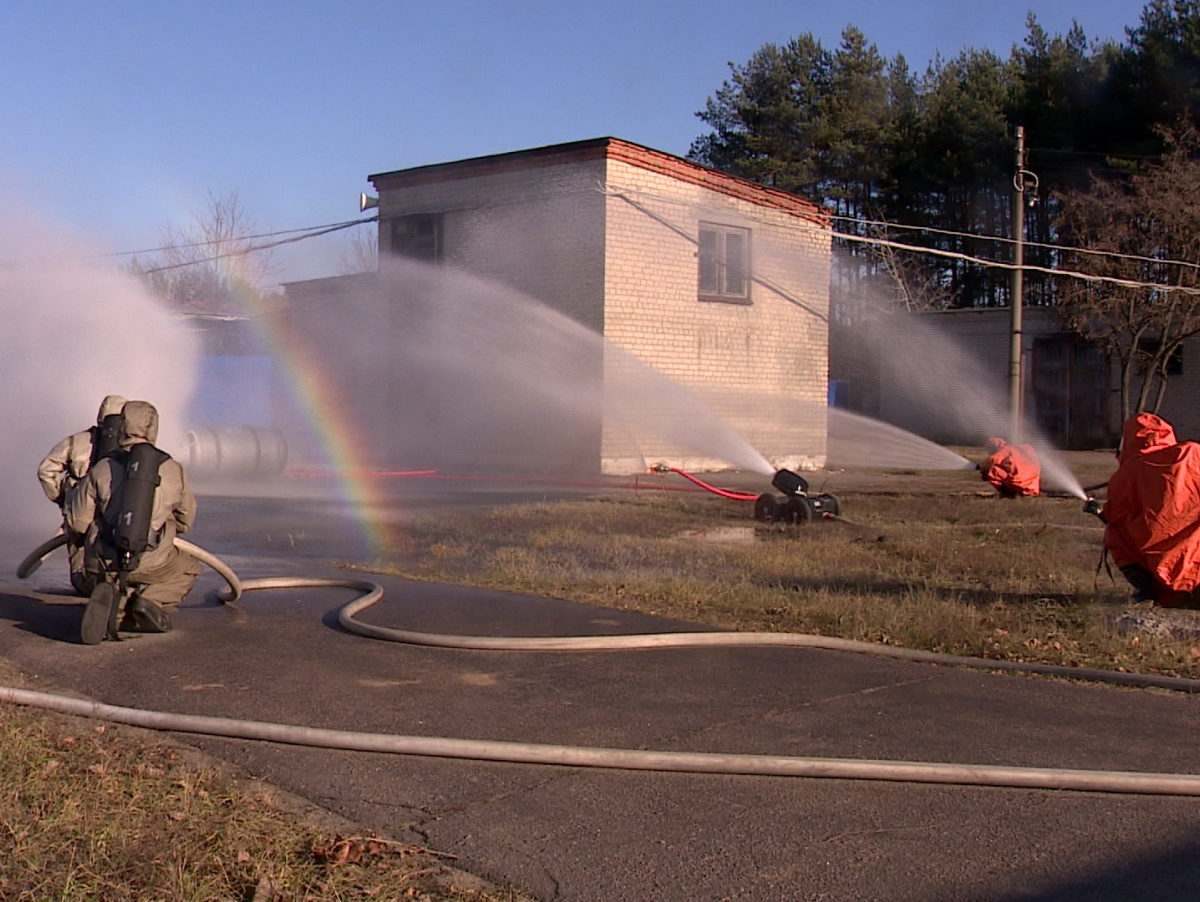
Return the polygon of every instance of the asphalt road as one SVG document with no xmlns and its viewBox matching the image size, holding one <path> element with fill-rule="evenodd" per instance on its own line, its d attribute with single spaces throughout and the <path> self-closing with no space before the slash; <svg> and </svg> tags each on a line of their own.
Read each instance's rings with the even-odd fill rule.
<svg viewBox="0 0 1200 902">
<path fill-rule="evenodd" d="M 1200 773 L 1200 698 L 901 662 L 864 655 L 808 649 L 687 649 L 618 652 L 530 653 L 441 650 L 367 639 L 340 630 L 335 614 L 355 593 L 338 589 L 282 589 L 250 593 L 236 606 L 216 603 L 217 576 L 207 571 L 177 616 L 174 633 L 88 647 L 77 644 L 80 601 L 69 597 L 61 550 L 27 581 L 0 579 L 0 654 L 45 689 L 138 708 L 369 732 L 610 747 L 1187 773 Z M 458 856 L 457 867 L 518 886 L 542 900 L 981 900 L 1195 900 L 1200 894 L 1200 799 L 824 779 L 677 774 L 497 763 L 316 749 L 190 735 L 182 739 L 370 829 Z M 342 575 L 330 562 L 358 560 L 359 542 L 339 504 L 324 498 L 267 499 L 204 495 L 193 541 L 225 559 L 242 577 Z M 688 625 L 547 599 L 382 578 L 388 596 L 362 618 L 385 626 L 469 634 L 560 635 L 688 629 Z M 6 538 L 0 560 L 8 574 L 44 536 Z M 415 506 L 452 502 L 435 492 L 420 499 L 395 499 L 397 520 Z M 484 491 L 453 503 L 486 503 Z"/>
</svg>

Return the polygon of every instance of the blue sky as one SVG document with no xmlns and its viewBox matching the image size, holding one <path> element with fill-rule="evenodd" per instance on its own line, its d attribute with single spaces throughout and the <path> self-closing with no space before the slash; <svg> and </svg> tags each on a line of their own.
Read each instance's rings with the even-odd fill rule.
<svg viewBox="0 0 1200 902">
<path fill-rule="evenodd" d="M 166 225 L 184 226 L 209 196 L 236 193 L 250 223 L 260 232 L 308 227 L 358 218 L 357 200 L 371 173 L 609 135 L 682 156 L 704 127 L 695 114 L 729 75 L 729 63 L 743 64 L 760 46 L 810 32 L 833 48 L 845 26 L 854 24 L 888 57 L 901 52 L 918 71 L 937 53 L 950 57 L 966 47 L 989 48 L 1004 56 L 1024 37 L 1026 12 L 1033 11 L 1049 33 L 1064 33 L 1076 19 L 1090 39 L 1121 39 L 1140 19 L 1143 0 L 957 0 L 791 0 L 612 0 L 497 0 L 424 2 L 212 0 L 197 3 L 0 0 L 0 185 L 18 206 L 110 253 L 156 247 Z M 276 256 L 275 281 L 336 274 L 345 244 L 340 238 L 308 241 Z"/>
</svg>

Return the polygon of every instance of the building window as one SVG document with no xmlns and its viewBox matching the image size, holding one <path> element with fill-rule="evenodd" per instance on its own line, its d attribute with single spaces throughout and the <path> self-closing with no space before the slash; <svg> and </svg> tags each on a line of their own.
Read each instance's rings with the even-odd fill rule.
<svg viewBox="0 0 1200 902">
<path fill-rule="evenodd" d="M 698 255 L 698 290 L 700 299 L 738 303 L 750 303 L 750 233 L 748 229 L 705 223 L 701 223 L 699 230 Z"/>
<path fill-rule="evenodd" d="M 399 217 L 392 220 L 391 229 L 391 248 L 393 253 L 405 257 L 431 262 L 441 262 L 443 247 L 443 214 L 414 214 Z"/>
</svg>

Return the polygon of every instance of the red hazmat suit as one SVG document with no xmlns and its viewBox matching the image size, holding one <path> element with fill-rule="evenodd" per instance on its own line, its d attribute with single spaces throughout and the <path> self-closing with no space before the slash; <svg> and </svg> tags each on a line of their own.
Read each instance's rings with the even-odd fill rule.
<svg viewBox="0 0 1200 902">
<path fill-rule="evenodd" d="M 1172 425 L 1154 414 L 1140 413 L 1125 422 L 1117 469 L 1108 482 L 1107 499 L 1101 515 L 1106 520 L 1105 545 L 1119 569 L 1137 564 L 1153 576 L 1155 601 L 1168 607 L 1190 603 L 1189 595 L 1200 586 L 1200 444 L 1193 442 L 1178 443 Z"/>
<path fill-rule="evenodd" d="M 990 455 L 981 466 L 982 478 L 994 486 L 1005 497 L 1025 496 L 1037 496 L 1040 492 L 1040 465 L 1033 447 L 1027 444 L 1011 445 L 999 438 L 989 438 L 985 446 Z"/>
</svg>

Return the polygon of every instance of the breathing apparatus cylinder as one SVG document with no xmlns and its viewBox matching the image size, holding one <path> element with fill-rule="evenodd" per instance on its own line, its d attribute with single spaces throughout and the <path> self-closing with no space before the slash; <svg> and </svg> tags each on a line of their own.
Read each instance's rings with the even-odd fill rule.
<svg viewBox="0 0 1200 902">
<path fill-rule="evenodd" d="M 124 557 L 140 554 L 152 546 L 151 529 L 154 494 L 160 482 L 159 470 L 162 463 L 171 457 L 150 443 L 143 442 L 134 445 L 128 450 L 125 465 L 125 478 L 119 487 L 115 508 L 116 517 L 112 525 L 112 543 Z"/>
<path fill-rule="evenodd" d="M 91 465 L 94 466 L 97 461 L 110 456 L 119 449 L 119 435 L 124 418 L 121 413 L 106 415 L 94 429 L 92 446 Z"/>
</svg>

